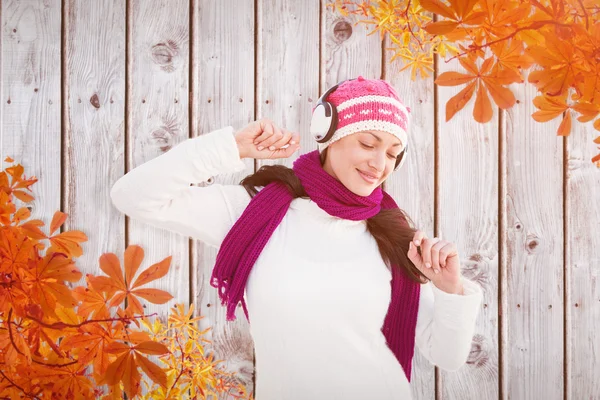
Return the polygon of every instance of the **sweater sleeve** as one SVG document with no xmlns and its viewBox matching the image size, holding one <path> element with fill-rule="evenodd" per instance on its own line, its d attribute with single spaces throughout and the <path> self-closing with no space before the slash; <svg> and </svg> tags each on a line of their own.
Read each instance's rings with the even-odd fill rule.
<svg viewBox="0 0 600 400">
<path fill-rule="evenodd" d="M 465 364 L 469 355 L 474 334 L 476 319 L 479 312 L 483 296 L 482 289 L 478 284 L 463 277 L 464 295 L 446 293 L 438 288 L 431 282 L 424 284 L 421 289 L 419 310 L 417 320 L 415 343 L 421 353 L 433 364 L 447 371 L 455 371 Z"/>
<path fill-rule="evenodd" d="M 223 128 L 180 142 L 165 153 L 134 168 L 116 181 L 110 191 L 110 196 L 114 206 L 129 217 L 172 232 L 198 239 L 212 246 L 219 247 L 226 234 L 250 201 L 250 197 L 242 185 L 228 185 L 214 184 L 204 187 L 190 186 L 191 183 L 203 182 L 216 175 L 242 171 L 246 165 L 240 158 L 232 125 Z"/>
</svg>

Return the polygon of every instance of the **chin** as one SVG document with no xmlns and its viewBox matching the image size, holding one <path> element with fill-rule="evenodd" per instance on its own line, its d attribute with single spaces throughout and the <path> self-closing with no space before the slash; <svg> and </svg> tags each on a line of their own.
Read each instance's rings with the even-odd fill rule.
<svg viewBox="0 0 600 400">
<path fill-rule="evenodd" d="M 365 197 L 371 195 L 374 190 L 382 184 L 381 182 L 370 184 L 365 181 L 358 175 L 358 180 L 353 176 L 347 176 L 340 180 L 348 190 L 357 195 Z"/>
<path fill-rule="evenodd" d="M 364 197 L 369 196 L 378 185 L 359 184 L 355 184 L 348 188 L 353 192 L 353 193 Z"/>
</svg>

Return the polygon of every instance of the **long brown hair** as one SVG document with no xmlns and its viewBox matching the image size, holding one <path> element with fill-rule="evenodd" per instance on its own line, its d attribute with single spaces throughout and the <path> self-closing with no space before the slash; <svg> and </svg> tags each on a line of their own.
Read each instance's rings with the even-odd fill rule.
<svg viewBox="0 0 600 400">
<path fill-rule="evenodd" d="M 376 215 L 367 219 L 367 228 L 376 241 L 377 245 L 384 261 L 392 265 L 396 265 L 403 270 L 412 281 L 425 284 L 429 279 L 418 270 L 414 264 L 407 256 L 409 242 L 412 240 L 416 231 L 414 223 L 404 211 L 399 209 L 383 209 Z M 300 197 L 310 199 L 297 176 L 291 168 L 281 165 L 264 165 L 254 173 L 245 177 L 240 183 L 252 198 L 258 193 L 257 187 L 263 187 L 272 182 L 280 182 L 285 184 L 294 198 Z M 321 154 L 321 163 L 323 165 L 328 147 Z"/>
</svg>

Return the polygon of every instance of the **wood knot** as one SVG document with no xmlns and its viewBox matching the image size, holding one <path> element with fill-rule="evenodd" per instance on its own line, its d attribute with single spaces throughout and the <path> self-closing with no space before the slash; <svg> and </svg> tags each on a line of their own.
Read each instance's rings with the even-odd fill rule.
<svg viewBox="0 0 600 400">
<path fill-rule="evenodd" d="M 152 57 L 153 61 L 162 67 L 160 68 L 167 72 L 171 72 L 175 69 L 173 64 L 173 59 L 177 56 L 179 52 L 179 48 L 175 42 L 169 39 L 166 43 L 159 43 L 153 46 L 151 52 Z"/>
<path fill-rule="evenodd" d="M 99 98 L 97 94 L 95 92 L 90 99 L 90 103 L 93 104 L 91 105 L 97 109 L 101 108 L 100 107 Z"/>
<path fill-rule="evenodd" d="M 468 357 L 466 363 L 473 366 L 478 367 L 482 367 L 486 365 L 489 360 L 489 356 L 488 351 L 486 348 L 486 341 L 485 336 L 480 334 L 476 334 L 473 338 L 471 345 L 471 349 Z"/>
<path fill-rule="evenodd" d="M 353 31 L 352 26 L 348 21 L 343 20 L 338 22 L 334 26 L 333 31 L 334 37 L 338 43 L 343 42 L 347 40 L 351 37 Z"/>
<path fill-rule="evenodd" d="M 538 237 L 532 236 L 534 237 L 528 238 L 526 244 L 526 248 L 528 253 L 534 253 L 539 245 L 540 245 L 540 241 Z"/>
<path fill-rule="evenodd" d="M 171 148 L 173 144 L 173 139 L 175 135 L 176 137 L 176 132 L 171 128 L 163 126 L 153 131 L 151 135 L 153 139 L 157 142 L 161 151 L 166 152 Z"/>
</svg>

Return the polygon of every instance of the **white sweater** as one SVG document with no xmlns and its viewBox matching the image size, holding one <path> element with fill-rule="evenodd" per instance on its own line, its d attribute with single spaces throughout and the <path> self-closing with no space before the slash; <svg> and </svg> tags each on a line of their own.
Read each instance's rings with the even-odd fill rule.
<svg viewBox="0 0 600 400">
<path fill-rule="evenodd" d="M 351 221 L 332 216 L 308 199 L 296 198 L 259 257 L 248 278 L 245 295 L 256 356 L 256 400 L 376 399 L 380 400 L 411 399 L 411 389 L 401 366 L 387 345 L 381 329 L 390 301 L 391 273 L 381 257 L 376 242 L 367 230 L 365 221 Z M 232 126 L 227 127 L 183 141 L 165 153 L 133 169 L 115 183 L 110 193 L 114 206 L 131 218 L 219 247 L 227 233 L 251 199 L 242 186 L 214 184 L 204 187 L 189 186 L 220 174 L 242 171 L 246 166 L 240 159 Z M 465 295 L 447 294 L 430 283 L 422 285 L 416 331 L 416 347 L 432 363 L 446 370 L 456 370 L 466 362 L 482 300 L 482 291 L 479 285 L 463 277 Z"/>
</svg>

